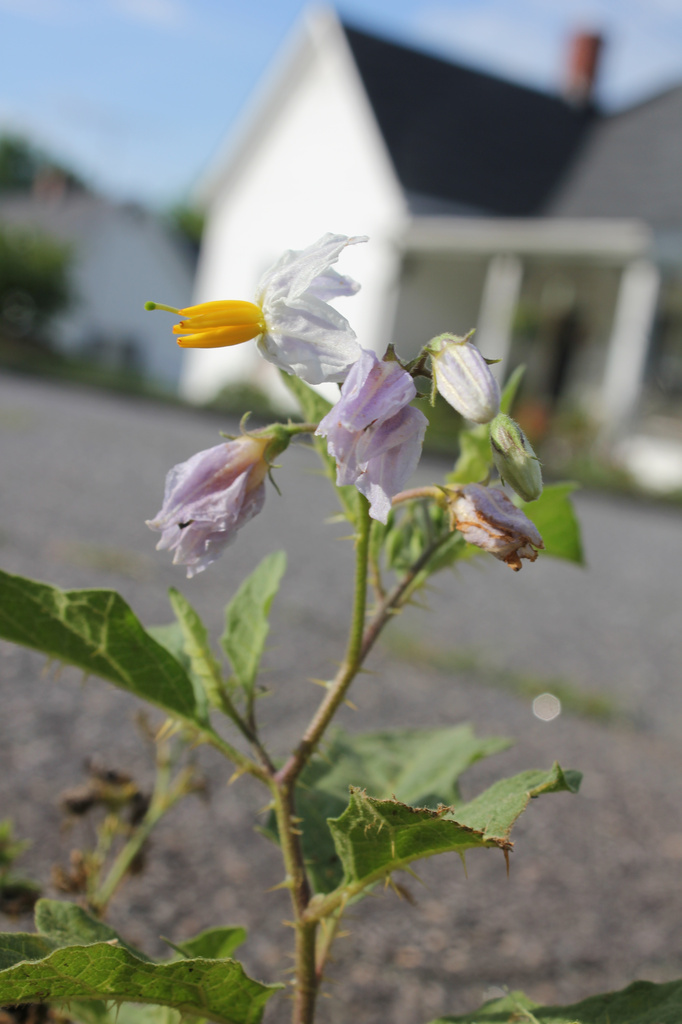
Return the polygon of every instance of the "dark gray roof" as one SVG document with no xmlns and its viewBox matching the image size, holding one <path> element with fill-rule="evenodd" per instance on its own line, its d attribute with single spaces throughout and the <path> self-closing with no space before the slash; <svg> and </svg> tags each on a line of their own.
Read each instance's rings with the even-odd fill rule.
<svg viewBox="0 0 682 1024">
<path fill-rule="evenodd" d="M 562 99 L 384 40 L 344 24 L 348 42 L 399 179 L 415 210 L 450 211 L 513 216 L 540 214 L 555 191 L 597 116 L 591 107 L 577 107 Z"/>
<path fill-rule="evenodd" d="M 580 217 L 638 217 L 655 226 L 682 225 L 682 86 L 678 86 L 621 113 L 600 119 L 588 141 L 547 210 L 551 215 Z"/>
</svg>

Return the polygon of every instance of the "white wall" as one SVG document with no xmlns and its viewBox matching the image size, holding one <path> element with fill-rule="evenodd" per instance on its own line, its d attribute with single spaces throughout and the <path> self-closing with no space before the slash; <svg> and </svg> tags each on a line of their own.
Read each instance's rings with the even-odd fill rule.
<svg viewBox="0 0 682 1024">
<path fill-rule="evenodd" d="M 346 248 L 338 264 L 339 270 L 356 278 L 363 285 L 359 295 L 339 300 L 338 307 L 348 318 L 363 346 L 382 351 L 389 339 L 393 316 L 391 291 L 397 272 L 397 253 L 392 242 L 405 215 L 404 202 L 341 31 L 333 19 L 326 18 L 304 29 L 264 104 L 215 195 L 210 208 L 197 281 L 196 301 L 253 297 L 260 274 L 287 248 L 302 249 L 326 232 L 370 235 L 370 243 Z M 274 368 L 259 357 L 254 342 L 230 349 L 188 351 L 182 383 L 183 394 L 195 401 L 207 400 L 228 382 L 250 377 L 274 395 L 286 394 Z"/>
<path fill-rule="evenodd" d="M 72 350 L 97 338 L 117 342 L 128 340 L 139 345 L 142 368 L 146 375 L 172 388 L 177 387 L 183 356 L 171 332 L 174 320 L 169 314 L 145 312 L 144 303 L 151 299 L 180 307 L 190 303 L 193 284 L 191 262 L 183 253 L 179 242 L 168 234 L 152 215 L 141 210 L 102 206 L 78 245 L 74 270 L 74 286 L 77 303 L 61 324 L 61 337 Z"/>
</svg>

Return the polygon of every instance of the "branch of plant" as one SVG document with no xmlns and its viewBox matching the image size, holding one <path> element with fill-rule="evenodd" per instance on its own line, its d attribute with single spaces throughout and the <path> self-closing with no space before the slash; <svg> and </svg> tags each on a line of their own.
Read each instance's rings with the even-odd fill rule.
<svg viewBox="0 0 682 1024">
<path fill-rule="evenodd" d="M 89 902 L 92 908 L 99 916 L 103 916 L 113 895 L 128 873 L 133 862 L 140 852 L 156 824 L 175 804 L 191 791 L 191 783 L 194 775 L 192 767 L 185 767 L 172 779 L 172 761 L 166 749 L 161 749 L 157 757 L 157 767 L 154 791 L 148 808 L 142 820 L 134 829 L 129 839 L 120 850 L 106 876 L 89 898 Z"/>
<path fill-rule="evenodd" d="M 278 784 L 293 785 L 318 745 L 326 729 L 345 697 L 347 690 L 361 667 L 366 605 L 369 541 L 371 526 L 368 501 L 363 496 L 359 496 L 356 548 L 356 567 L 353 610 L 345 658 L 335 678 L 329 685 L 326 694 L 309 724 L 298 746 L 284 766 L 274 776 Z"/>
<path fill-rule="evenodd" d="M 294 783 L 278 783 L 273 779 L 270 784 L 286 876 L 284 885 L 290 890 L 294 919 L 295 935 L 295 995 L 292 1021 L 296 1024 L 312 1024 L 318 985 L 316 970 L 315 953 L 317 922 L 305 921 L 304 916 L 311 897 L 311 892 L 300 840 L 300 832 L 296 827 L 296 821 L 293 795 Z"/>
</svg>

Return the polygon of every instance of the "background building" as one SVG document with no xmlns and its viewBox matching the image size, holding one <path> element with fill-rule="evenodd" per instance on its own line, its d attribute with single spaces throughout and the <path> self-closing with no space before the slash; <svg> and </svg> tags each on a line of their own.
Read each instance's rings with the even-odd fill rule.
<svg viewBox="0 0 682 1024">
<path fill-rule="evenodd" d="M 284 249 L 304 247 L 327 230 L 370 236 L 370 244 L 345 251 L 341 268 L 362 281 L 362 291 L 344 306 L 363 345 L 381 351 L 392 340 L 401 355 L 411 357 L 431 336 L 446 330 L 463 333 L 476 326 L 476 342 L 488 357 L 502 359 L 503 372 L 523 361 L 529 366 L 524 390 L 539 423 L 559 407 L 579 409 L 609 437 L 637 427 L 657 436 L 657 451 L 677 429 L 682 385 L 682 86 L 613 116 L 600 113 L 591 100 L 601 44 L 598 36 L 576 35 L 568 60 L 564 95 L 550 95 L 388 42 L 342 24 L 332 11 L 318 11 L 303 18 L 199 191 L 208 216 L 195 298 L 251 297 L 261 271 Z M 189 353 L 181 385 L 191 399 L 205 400 L 227 382 L 247 378 L 277 396 L 283 393 L 275 373 L 246 345 L 241 350 Z"/>
</svg>

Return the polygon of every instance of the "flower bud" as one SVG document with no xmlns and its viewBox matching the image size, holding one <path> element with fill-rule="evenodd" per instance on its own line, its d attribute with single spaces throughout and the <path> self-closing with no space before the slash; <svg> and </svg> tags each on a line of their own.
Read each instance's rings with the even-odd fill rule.
<svg viewBox="0 0 682 1024">
<path fill-rule="evenodd" d="M 543 485 L 540 463 L 525 435 L 517 423 L 504 413 L 500 413 L 492 422 L 490 428 L 490 437 L 493 459 L 503 482 L 507 484 L 526 502 L 537 500 L 542 493 Z"/>
<path fill-rule="evenodd" d="M 467 337 L 461 338 L 445 333 L 432 341 L 429 347 L 435 386 L 444 399 L 465 418 L 477 423 L 486 423 L 493 419 L 499 411 L 500 403 L 499 388 L 484 357 Z"/>
</svg>

